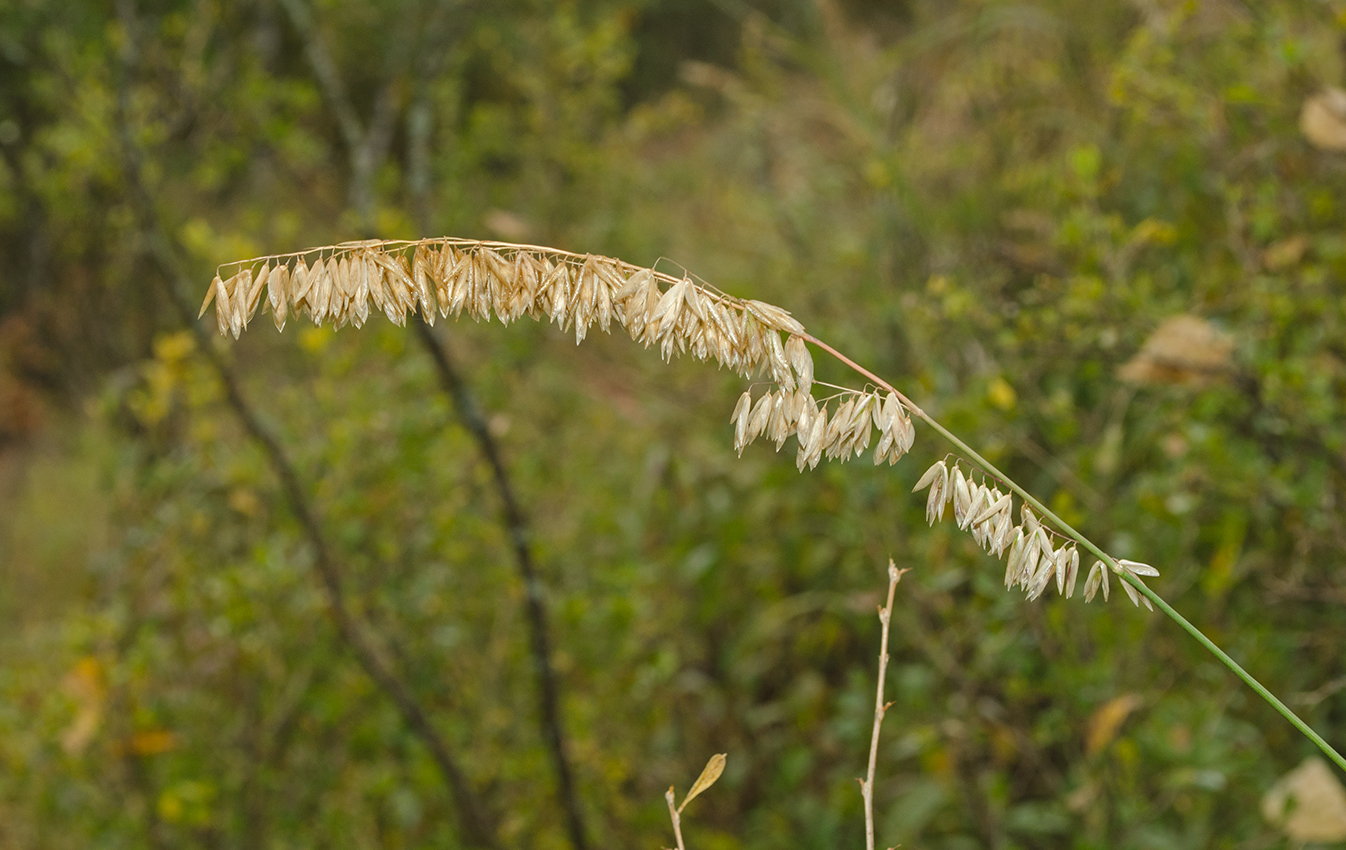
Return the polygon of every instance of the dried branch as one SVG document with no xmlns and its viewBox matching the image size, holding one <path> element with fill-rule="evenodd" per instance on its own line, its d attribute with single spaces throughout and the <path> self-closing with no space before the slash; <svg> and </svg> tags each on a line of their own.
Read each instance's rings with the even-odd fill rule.
<svg viewBox="0 0 1346 850">
<path fill-rule="evenodd" d="M 675 836 L 677 846 L 677 850 L 685 850 L 685 846 L 680 827 L 680 813 L 675 804 L 675 790 L 671 785 L 665 795 Z"/>
<path fill-rule="evenodd" d="M 891 558 L 888 568 L 889 583 L 885 607 L 879 608 L 879 616 L 882 626 L 875 708 L 866 778 L 860 781 L 864 804 L 866 827 L 866 850 L 875 850 L 874 836 L 873 793 L 878 746 L 883 719 L 890 704 L 884 702 L 884 689 L 887 665 L 889 660 L 888 649 L 889 628 L 896 587 L 902 575 L 909 570 L 898 570 Z"/>
</svg>

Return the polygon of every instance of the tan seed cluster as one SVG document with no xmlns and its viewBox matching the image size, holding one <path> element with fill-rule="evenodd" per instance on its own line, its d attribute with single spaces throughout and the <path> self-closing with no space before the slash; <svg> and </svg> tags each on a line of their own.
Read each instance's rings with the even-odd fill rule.
<svg viewBox="0 0 1346 850">
<path fill-rule="evenodd" d="M 216 274 L 202 304 L 201 316 L 214 301 L 219 332 L 238 337 L 256 313 L 265 294 L 277 328 L 282 330 L 289 316 L 304 314 L 319 324 L 360 326 L 377 310 L 400 326 L 417 311 L 432 325 L 437 316 L 511 322 L 519 318 L 548 319 L 573 332 L 578 344 L 595 324 L 606 333 L 614 323 L 645 346 L 657 346 L 665 359 L 687 352 L 702 360 L 712 359 L 746 377 L 767 373 L 776 387 L 754 403 L 746 392 L 733 414 L 738 452 L 764 432 L 780 449 L 791 434 L 799 438 L 798 468 L 815 467 L 822 457 L 845 460 L 868 449 L 874 427 L 879 432 L 874 461 L 893 463 L 912 446 L 915 428 L 895 395 L 845 391 L 846 399 L 831 410 L 813 399 L 814 365 L 800 325 L 787 311 L 765 302 L 732 298 L 695 283 L 690 277 L 677 278 L 607 257 L 575 254 L 540 247 L 454 239 L 435 239 L 413 242 L 363 241 L 240 263 L 228 278 Z"/>
<path fill-rule="evenodd" d="M 735 447 L 740 455 L 745 447 L 764 433 L 780 449 L 791 435 L 798 441 L 797 469 L 814 468 L 822 458 L 845 461 L 866 451 L 876 429 L 879 436 L 873 457 L 876 466 L 886 460 L 892 465 L 912 447 L 915 433 L 912 422 L 896 396 L 890 392 L 885 399 L 872 392 L 852 392 L 830 413 L 826 402 L 820 405 L 808 391 L 812 369 L 811 359 L 803 368 L 803 359 L 791 355 L 801 388 L 791 391 L 784 387 L 764 394 L 754 402 L 750 390 L 742 394 L 731 418 L 735 428 Z M 791 337 L 787 349 L 799 343 L 798 348 L 807 358 L 807 353 L 798 337 Z"/>
<path fill-rule="evenodd" d="M 1054 545 L 1053 535 L 1026 504 L 1021 505 L 1020 524 L 1014 524 L 1012 496 L 984 483 L 977 484 L 964 475 L 956 462 L 951 470 L 943 459 L 930 466 L 913 490 L 929 489 L 925 518 L 931 524 L 942 518 L 946 505 L 952 503 L 955 520 L 961 530 L 968 530 L 979 545 L 991 554 L 1006 559 L 1005 585 L 1007 589 L 1019 586 L 1026 592 L 1029 601 L 1039 599 L 1055 583 L 1058 594 L 1072 598 L 1077 582 L 1080 563 L 1079 553 L 1073 542 L 1066 541 L 1059 548 Z M 1106 601 L 1109 592 L 1107 567 L 1096 560 L 1085 583 L 1084 598 L 1089 603 L 1101 586 Z M 1135 576 L 1158 576 L 1159 572 L 1149 565 L 1123 559 L 1117 561 L 1119 567 Z M 1134 603 L 1152 608 L 1148 598 L 1143 597 L 1125 580 L 1122 585 Z"/>
<path fill-rule="evenodd" d="M 657 345 L 665 358 L 689 352 L 701 360 L 712 359 L 747 376 L 765 368 L 783 389 L 808 388 L 812 381 L 812 360 L 801 340 L 787 349 L 779 334 L 800 334 L 804 328 L 784 310 L 768 303 L 732 298 L 700 286 L 687 277 L 678 278 L 602 256 L 573 254 L 546 248 L 458 239 L 435 239 L 412 242 L 366 240 L 241 263 L 234 275 L 214 277 L 200 311 L 202 315 L 214 300 L 219 331 L 238 337 L 257 311 L 265 290 L 277 328 L 283 328 L 290 315 L 303 314 L 320 324 L 361 326 L 373 311 L 382 311 L 395 324 L 404 325 L 408 314 L 419 310 L 426 321 L 465 314 L 480 322 L 494 317 L 507 324 L 522 317 L 547 318 L 574 333 L 579 343 L 595 324 L 606 332 L 615 322 L 645 346 Z"/>
</svg>

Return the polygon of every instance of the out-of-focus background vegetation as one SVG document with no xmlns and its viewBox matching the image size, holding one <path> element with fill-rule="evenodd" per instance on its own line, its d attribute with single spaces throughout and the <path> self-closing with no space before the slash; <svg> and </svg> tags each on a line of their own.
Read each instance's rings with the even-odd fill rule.
<svg viewBox="0 0 1346 850">
<path fill-rule="evenodd" d="M 9 0 L 0 11 L 0 847 L 459 847 L 465 836 L 457 807 L 423 740 L 335 629 L 310 547 L 269 458 L 248 435 L 168 293 L 196 303 L 219 262 L 372 235 L 493 237 L 686 266 L 725 290 L 788 307 L 814 332 L 891 379 L 1114 554 L 1159 565 L 1157 588 L 1339 746 L 1346 744 L 1346 313 L 1346 108 L 1341 102 L 1346 4 L 1307 1 L 543 0 Z M 1005 594 L 1000 567 L 948 523 L 927 529 L 912 483 L 947 448 L 928 430 L 896 468 L 826 464 L 806 475 L 764 446 L 734 457 L 728 416 L 743 381 L 596 333 L 580 347 L 551 326 L 437 327 L 500 446 L 526 516 L 548 611 L 564 731 L 590 847 L 670 845 L 664 788 L 685 789 L 711 752 L 730 753 L 725 777 L 685 813 L 692 848 L 857 847 L 879 629 L 874 613 L 889 556 L 911 568 L 896 597 L 889 716 L 878 759 L 878 841 L 916 848 L 1272 848 L 1309 835 L 1263 818 L 1263 794 L 1313 747 L 1167 620 L 1131 607 Z M 450 749 L 506 848 L 571 847 L 539 718 L 524 600 L 489 471 L 412 333 L 377 319 L 358 332 L 291 325 L 277 335 L 263 316 L 239 343 L 210 341 L 291 459 L 341 573 L 350 610 Z"/>
</svg>

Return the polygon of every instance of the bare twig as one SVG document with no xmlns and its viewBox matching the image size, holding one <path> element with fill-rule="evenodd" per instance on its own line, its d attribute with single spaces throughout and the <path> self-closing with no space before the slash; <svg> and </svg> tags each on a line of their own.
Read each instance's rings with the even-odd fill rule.
<svg viewBox="0 0 1346 850">
<path fill-rule="evenodd" d="M 671 785 L 665 795 L 669 810 L 678 850 L 685 850 L 685 846 L 681 832 L 680 825 L 680 814 L 678 809 L 675 804 L 675 790 Z"/>
<path fill-rule="evenodd" d="M 866 827 L 866 850 L 874 850 L 875 845 L 874 836 L 873 794 L 879 738 L 883 719 L 890 704 L 884 702 L 884 689 L 887 665 L 889 660 L 888 649 L 889 628 L 896 587 L 906 569 L 898 570 L 890 558 L 888 569 L 889 582 L 886 605 L 878 610 L 882 626 L 876 699 L 866 778 L 860 781 L 864 804 Z"/>
</svg>

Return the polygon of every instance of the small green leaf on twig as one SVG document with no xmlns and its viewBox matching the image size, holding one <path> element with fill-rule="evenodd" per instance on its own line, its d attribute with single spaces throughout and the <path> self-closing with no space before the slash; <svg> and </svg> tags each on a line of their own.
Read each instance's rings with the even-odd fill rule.
<svg viewBox="0 0 1346 850">
<path fill-rule="evenodd" d="M 726 761 L 726 754 L 717 754 L 712 756 L 699 776 L 689 791 L 686 797 L 678 808 L 679 814 L 688 803 L 716 782 L 723 772 Z"/>
</svg>

